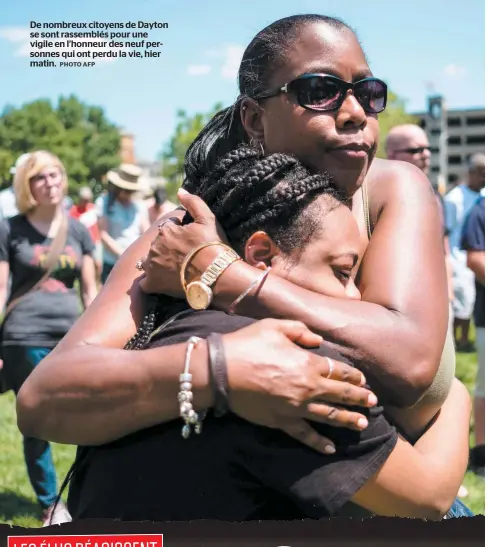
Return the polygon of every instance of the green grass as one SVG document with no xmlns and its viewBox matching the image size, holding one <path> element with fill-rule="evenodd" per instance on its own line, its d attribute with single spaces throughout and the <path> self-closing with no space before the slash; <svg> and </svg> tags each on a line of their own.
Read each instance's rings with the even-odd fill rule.
<svg viewBox="0 0 488 547">
<path fill-rule="evenodd" d="M 21 436 L 16 427 L 15 405 L 14 396 L 10 393 L 0 397 L 0 522 L 29 527 L 40 527 L 40 512 L 27 477 L 23 456 Z M 467 472 L 464 483 L 470 494 L 463 501 L 472 509 L 475 514 L 485 514 L 485 498 L 484 479 L 476 476 L 472 473 Z M 457 375 L 472 391 L 476 371 L 476 354 L 457 354 Z M 58 478 L 62 481 L 68 470 L 74 457 L 75 450 L 73 446 L 60 445 L 54 444 L 53 449 Z"/>
</svg>

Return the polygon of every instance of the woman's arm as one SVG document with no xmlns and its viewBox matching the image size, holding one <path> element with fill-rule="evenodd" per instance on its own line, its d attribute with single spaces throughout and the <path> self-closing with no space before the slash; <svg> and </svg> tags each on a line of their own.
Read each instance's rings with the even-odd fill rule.
<svg viewBox="0 0 488 547">
<path fill-rule="evenodd" d="M 468 250 L 467 255 L 467 266 L 473 271 L 478 282 L 484 285 L 485 283 L 485 251 Z"/>
<path fill-rule="evenodd" d="M 140 226 L 141 234 L 145 233 L 149 228 L 151 226 L 151 222 L 149 216 L 149 212 L 144 202 L 141 202 L 140 205 L 141 211 L 141 215 Z"/>
<path fill-rule="evenodd" d="M 98 223 L 100 233 L 100 237 L 103 245 L 106 249 L 112 253 L 117 256 L 122 256 L 123 250 L 117 242 L 112 238 L 108 232 L 108 223 L 106 217 L 100 217 Z"/>
<path fill-rule="evenodd" d="M 461 382 L 454 380 L 450 393 L 435 422 L 413 447 L 401 438 L 387 461 L 377 473 L 353 496 L 352 501 L 378 515 L 389 516 L 400 516 L 440 519 L 447 513 L 455 498 L 467 468 L 469 441 L 470 395 Z"/>
<path fill-rule="evenodd" d="M 19 429 L 25 434 L 58 442 L 88 445 L 105 443 L 136 431 L 179 417 L 177 398 L 180 374 L 183 370 L 185 343 L 140 351 L 117 350 L 89 345 L 61 353 L 63 359 L 45 359 L 23 385 L 17 399 Z M 337 362 L 332 372 L 328 361 L 297 346 L 316 347 L 321 339 L 298 322 L 266 320 L 224 336 L 225 353 L 228 361 L 229 405 L 234 412 L 249 421 L 281 430 L 322 452 L 330 442 L 315 432 L 303 419 L 312 419 L 358 430 L 368 426 L 362 414 L 315 403 L 327 394 L 326 400 L 344 405 L 371 407 L 378 402 L 369 390 L 359 386 L 364 384 L 364 377 L 352 367 Z M 207 345 L 201 342 L 192 353 L 194 405 L 197 410 L 211 407 L 214 401 L 208 375 Z"/>
<path fill-rule="evenodd" d="M 453 273 L 451 261 L 450 248 L 448 236 L 445 236 L 443 242 L 444 240 L 444 247 L 446 270 L 447 278 L 447 282 L 448 298 L 451 303 L 454 298 L 453 277 Z"/>
<path fill-rule="evenodd" d="M 2 314 L 8 297 L 8 286 L 10 275 L 10 271 L 9 262 L 5 261 L 0 261 L 0 309 Z"/>
<path fill-rule="evenodd" d="M 91 255 L 84 255 L 82 261 L 81 274 L 80 278 L 82 302 L 85 309 L 93 302 L 97 294 L 97 288 L 95 266 L 95 261 Z"/>
<path fill-rule="evenodd" d="M 448 304 L 442 237 L 436 200 L 429 182 L 419 170 L 404 162 L 389 162 L 395 165 L 386 172 L 373 173 L 375 183 L 370 185 L 374 220 L 374 231 L 361 265 L 360 280 L 361 301 L 340 300 L 317 295 L 270 276 L 259 295 L 259 304 L 274 317 L 283 317 L 303 321 L 363 370 L 373 388 L 384 402 L 393 402 L 397 405 L 409 406 L 415 403 L 432 383 L 438 368 L 447 330 Z M 255 301 L 245 298 L 239 311 L 245 315 L 252 313 Z M 231 275 L 226 275 L 216 294 L 230 292 Z M 226 305 L 237 292 L 233 289 L 233 296 L 222 299 Z"/>
<path fill-rule="evenodd" d="M 374 231 L 361 265 L 360 286 L 363 301 L 351 301 L 323 296 L 301 288 L 282 278 L 270 274 L 256 298 L 246 298 L 238 305 L 238 313 L 256 318 L 266 317 L 287 318 L 301 321 L 323 336 L 326 341 L 364 371 L 372 388 L 386 402 L 401 406 L 412 406 L 431 384 L 438 369 L 447 331 L 448 302 L 441 228 L 437 203 L 429 182 L 421 171 L 405 162 L 380 161 L 377 167 L 373 165 L 369 183 Z M 179 280 L 179 267 L 185 255 L 203 241 L 215 241 L 217 231 L 215 218 L 204 202 L 195 196 L 182 193 L 179 198 L 197 222 L 181 227 L 167 222 L 151 249 L 145 268 L 147 276 L 141 283 L 144 291 L 182 295 Z M 233 264 L 219 278 L 214 288 L 214 306 L 225 310 L 256 278 L 260 271 L 240 260 Z M 192 264 L 193 275 L 201 274 L 221 251 L 215 247 L 208 247 L 197 254 Z"/>
<path fill-rule="evenodd" d="M 17 397 L 18 424 L 24 434 L 53 441 L 83 445 L 102 444 L 147 427 L 176 418 L 179 414 L 175 402 L 178 379 L 183 367 L 185 348 L 181 345 L 142 351 L 126 351 L 121 349 L 136 331 L 141 318 L 141 293 L 137 282 L 140 273 L 135 267 L 136 261 L 146 254 L 158 230 L 156 224 L 127 249 L 115 266 L 109 279 L 93 302 L 58 345 L 42 362 L 24 384 Z M 310 359 L 310 353 L 292 345 L 295 357 L 286 348 L 286 341 L 306 339 L 302 327 L 288 329 L 285 334 L 282 329 L 291 322 L 277 322 L 256 336 L 252 332 L 227 348 L 229 363 L 235 365 L 233 391 L 238 397 L 233 403 L 236 412 L 244 416 L 247 408 L 260 415 L 260 420 L 270 422 L 270 427 L 283 427 L 303 422 L 303 418 L 321 421 L 326 415 L 328 422 L 338 426 L 355 428 L 362 415 L 344 410 L 338 410 L 326 404 L 310 404 L 312 392 L 318 401 L 337 398 L 353 400 L 352 405 L 369 406 L 364 390 L 351 393 L 350 386 L 362 383 L 361 378 L 350 367 L 347 381 L 319 382 L 328 375 L 328 364 L 322 359 Z M 205 354 L 195 351 L 194 391 L 197 404 L 205 408 L 211 399 L 208 383 Z M 305 428 L 295 435 L 306 444 L 320 450 L 324 449 L 325 439 Z M 253 405 L 253 395 L 258 389 L 262 395 L 260 407 Z M 271 344 L 271 333 L 279 339 L 278 348 Z M 290 398 L 294 386 L 301 388 Z M 181 212 L 172 212 L 171 217 L 182 216 Z M 266 405 L 266 391 L 270 394 Z"/>
</svg>

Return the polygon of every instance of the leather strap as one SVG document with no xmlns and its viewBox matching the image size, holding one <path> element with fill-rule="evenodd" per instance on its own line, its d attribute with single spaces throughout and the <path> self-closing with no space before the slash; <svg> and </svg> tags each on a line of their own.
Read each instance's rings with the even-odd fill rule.
<svg viewBox="0 0 488 547">
<path fill-rule="evenodd" d="M 32 281 L 27 282 L 19 289 L 14 297 L 7 306 L 4 317 L 4 321 L 7 316 L 20 301 L 23 298 L 28 294 L 40 288 L 41 285 L 45 282 L 57 265 L 61 253 L 65 245 L 68 231 L 68 217 L 63 213 L 59 228 L 53 240 L 45 261 L 45 271 L 41 278 L 32 286 Z"/>
<path fill-rule="evenodd" d="M 209 356 L 209 373 L 210 380 L 214 394 L 214 415 L 217 417 L 223 417 L 229 410 L 228 403 L 228 384 L 227 367 L 224 348 L 221 334 L 213 333 L 207 339 L 207 344 Z"/>
</svg>

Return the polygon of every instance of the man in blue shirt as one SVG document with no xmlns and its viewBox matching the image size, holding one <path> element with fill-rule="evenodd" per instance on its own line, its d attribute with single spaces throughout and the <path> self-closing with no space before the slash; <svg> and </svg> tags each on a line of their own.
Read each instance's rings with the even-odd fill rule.
<svg viewBox="0 0 488 547">
<path fill-rule="evenodd" d="M 456 337 L 456 343 L 458 351 L 470 352 L 475 350 L 469 340 L 469 329 L 475 298 L 474 274 L 466 263 L 467 257 L 461 243 L 463 226 L 468 215 L 474 205 L 481 195 L 484 195 L 485 177 L 485 154 L 475 154 L 469 158 L 467 182 L 458 185 L 446 195 L 445 200 L 446 223 L 449 229 L 449 239 L 451 250 L 454 296 L 453 306 L 454 310 L 454 330 Z"/>
<path fill-rule="evenodd" d="M 485 395 L 485 376 L 484 372 L 485 364 L 485 197 L 480 197 L 476 202 L 467 217 L 462 232 L 462 247 L 467 253 L 467 266 L 474 272 L 476 293 L 474 309 L 474 321 L 476 328 L 476 335 L 478 362 L 478 370 L 474 395 L 475 447 L 471 450 L 470 459 L 470 466 L 476 472 L 484 474 L 484 463 L 485 441 L 484 435 Z"/>
</svg>

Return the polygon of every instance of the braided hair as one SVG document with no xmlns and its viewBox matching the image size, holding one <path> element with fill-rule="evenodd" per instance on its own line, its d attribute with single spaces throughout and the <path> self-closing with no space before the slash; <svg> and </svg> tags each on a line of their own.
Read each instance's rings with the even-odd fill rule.
<svg viewBox="0 0 488 547">
<path fill-rule="evenodd" d="M 263 156 L 261 152 L 247 145 L 243 145 L 227 154 L 217 165 L 213 172 L 203 181 L 195 193 L 205 201 L 224 230 L 232 247 L 242 254 L 247 240 L 255 231 L 263 230 L 272 238 L 283 254 L 298 258 L 301 250 L 305 247 L 317 228 L 315 200 L 319 195 L 328 195 L 327 206 L 329 210 L 345 201 L 336 189 L 327 173 L 313 173 L 291 155 L 280 153 Z M 316 207 L 325 208 L 322 199 Z M 190 220 L 188 213 L 183 222 Z"/>
<path fill-rule="evenodd" d="M 271 237 L 284 255 L 292 261 L 296 261 L 321 224 L 320 219 L 324 214 L 345 201 L 336 189 L 327 173 L 316 174 L 304 167 L 295 157 L 281 153 L 265 156 L 254 148 L 244 145 L 226 155 L 198 188 L 196 194 L 203 199 L 215 215 L 225 232 L 231 246 L 243 256 L 246 241 L 256 231 L 263 230 Z M 128 342 L 124 349 L 139 350 L 146 346 L 155 327 L 158 323 L 164 307 L 168 307 L 168 297 L 153 296 L 147 312 L 136 333 Z M 183 224 L 192 222 L 188 212 L 183 219 Z M 327 195 L 327 200 L 314 201 L 321 195 Z"/>
</svg>

